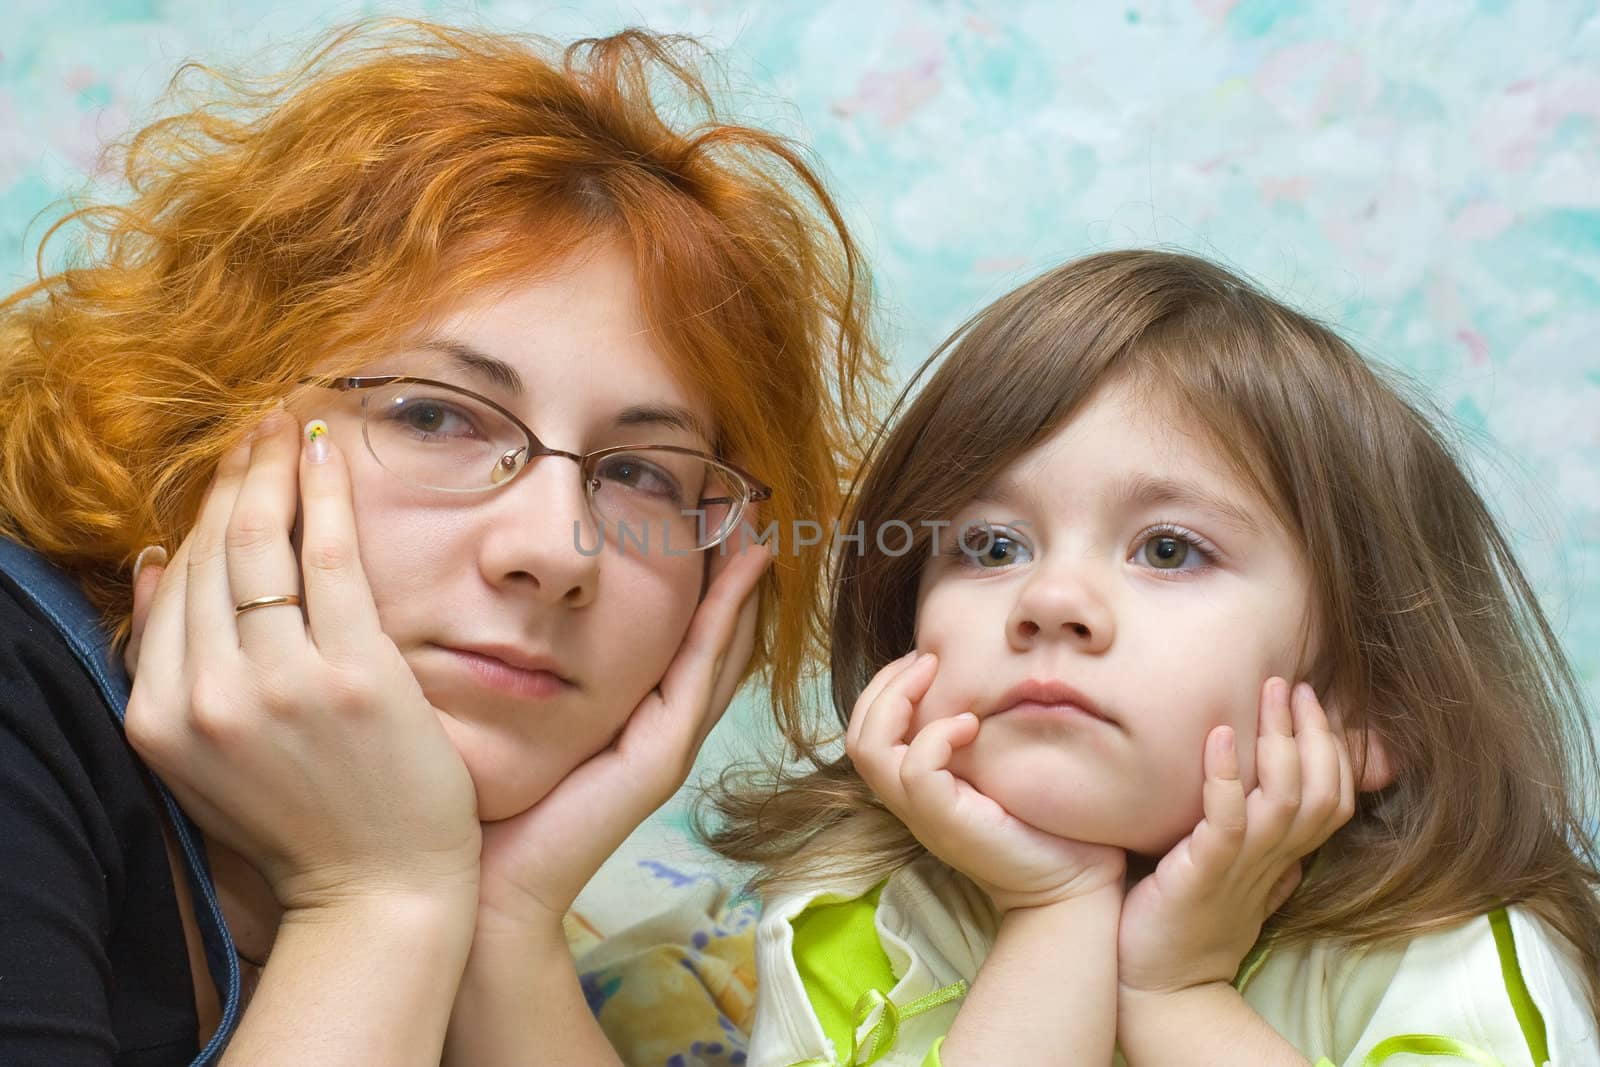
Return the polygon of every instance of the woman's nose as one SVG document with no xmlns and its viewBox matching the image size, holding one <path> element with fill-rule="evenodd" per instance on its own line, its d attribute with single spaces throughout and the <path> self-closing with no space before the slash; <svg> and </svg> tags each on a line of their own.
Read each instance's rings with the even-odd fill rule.
<svg viewBox="0 0 1600 1067">
<path fill-rule="evenodd" d="M 604 545 L 589 508 L 580 470 L 572 460 L 559 456 L 536 457 L 514 481 L 497 491 L 484 505 L 480 564 L 487 580 L 496 585 L 508 585 L 534 592 L 541 601 L 577 607 L 587 604 L 595 594 Z"/>
</svg>

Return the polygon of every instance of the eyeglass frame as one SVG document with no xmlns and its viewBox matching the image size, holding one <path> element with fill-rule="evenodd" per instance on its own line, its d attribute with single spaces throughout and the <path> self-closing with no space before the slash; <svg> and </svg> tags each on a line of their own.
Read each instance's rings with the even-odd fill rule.
<svg viewBox="0 0 1600 1067">
<path fill-rule="evenodd" d="M 663 444 L 637 444 L 610 446 L 583 454 L 552 448 L 545 444 L 523 420 L 494 400 L 457 385 L 429 378 L 407 375 L 365 375 L 301 379 L 303 385 L 332 389 L 344 393 L 397 384 L 411 383 L 439 388 L 469 397 L 501 415 L 522 432 L 527 441 L 529 454 L 515 473 L 505 481 L 472 488 L 453 489 L 409 483 L 442 492 L 485 492 L 502 488 L 512 482 L 540 458 L 551 456 L 567 458 L 577 463 L 584 478 L 583 484 L 587 509 L 592 518 L 601 523 L 608 521 L 596 511 L 594 500 L 594 477 L 590 470 L 590 462 L 613 455 L 650 450 L 661 450 L 698 458 L 733 473 L 748 486 L 749 491 L 738 511 L 717 540 L 694 550 L 707 551 L 723 543 L 732 532 L 732 522 L 741 517 L 749 504 L 771 500 L 773 489 L 737 465 L 703 451 L 683 446 Z M 363 397 L 362 406 L 363 440 L 369 452 L 385 469 L 389 470 L 374 450 L 366 428 L 367 406 Z M 736 497 L 699 498 L 698 505 L 733 504 L 737 502 Z"/>
</svg>

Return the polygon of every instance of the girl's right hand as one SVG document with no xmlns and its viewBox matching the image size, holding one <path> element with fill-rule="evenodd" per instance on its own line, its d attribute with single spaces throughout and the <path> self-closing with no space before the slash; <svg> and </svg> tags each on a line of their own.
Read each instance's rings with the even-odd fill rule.
<svg viewBox="0 0 1600 1067">
<path fill-rule="evenodd" d="M 475 901 L 480 835 L 472 780 L 400 653 L 382 631 L 359 559 L 348 469 L 331 440 L 304 441 L 281 410 L 221 462 L 194 527 L 163 573 L 140 638 L 137 671 L 126 718 L 128 739 L 200 827 L 257 867 L 285 910 L 309 909 L 392 892 Z M 291 592 L 303 597 L 303 610 L 282 604 L 235 614 L 236 603 Z M 299 561 L 290 541 L 298 507 L 304 525 Z"/>
<path fill-rule="evenodd" d="M 881 669 L 857 700 L 846 735 L 846 750 L 859 774 L 883 802 L 934 855 L 981 887 L 1001 912 L 1062 902 L 1112 885 L 1121 886 L 1127 857 L 1122 849 L 1058 838 L 1021 821 L 948 769 L 954 752 L 977 738 L 981 723 L 970 713 L 931 722 L 907 741 L 917 702 L 926 694 L 938 667 L 933 653 L 911 653 Z"/>
</svg>

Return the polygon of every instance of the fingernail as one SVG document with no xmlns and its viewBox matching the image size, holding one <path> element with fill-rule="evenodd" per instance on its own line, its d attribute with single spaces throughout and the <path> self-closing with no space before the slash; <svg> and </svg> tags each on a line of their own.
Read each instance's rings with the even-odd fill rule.
<svg viewBox="0 0 1600 1067">
<path fill-rule="evenodd" d="M 165 564 L 168 559 L 168 554 L 164 546 L 151 544 L 145 547 L 138 553 L 132 567 L 132 582 L 136 585 L 143 566 L 152 563 L 159 566 Z"/>
<path fill-rule="evenodd" d="M 1230 729 L 1226 729 L 1220 732 L 1219 741 L 1219 747 L 1223 753 L 1229 753 L 1233 751 L 1235 747 L 1235 741 L 1234 732 Z"/>
<path fill-rule="evenodd" d="M 247 439 L 253 442 L 276 432 L 281 429 L 286 429 L 285 422 L 288 417 L 286 410 L 280 402 L 267 412 L 250 431 Z"/>
<path fill-rule="evenodd" d="M 1314 692 L 1309 683 L 1301 682 L 1294 687 L 1293 695 L 1295 699 L 1304 700 L 1314 698 Z"/>
<path fill-rule="evenodd" d="M 313 419 L 304 426 L 304 436 L 306 443 L 306 454 L 310 463 L 320 463 L 325 462 L 329 454 L 329 444 L 327 439 L 328 429 L 327 425 L 323 420 Z"/>
</svg>

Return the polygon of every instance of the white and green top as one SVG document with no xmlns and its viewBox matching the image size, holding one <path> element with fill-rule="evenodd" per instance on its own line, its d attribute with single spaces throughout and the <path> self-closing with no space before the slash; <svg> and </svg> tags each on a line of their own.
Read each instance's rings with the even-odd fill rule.
<svg viewBox="0 0 1600 1067">
<path fill-rule="evenodd" d="M 1490 1067 L 1593 1067 L 1600 1064 L 1600 1035 L 1584 996 L 1577 966 L 1553 932 L 1534 915 L 1511 906 L 1391 947 L 1349 947 L 1329 942 L 1292 945 L 1262 953 L 1248 961 L 1235 985 L 1263 1018 L 1320 1067 L 1442 1067 L 1454 1063 Z M 748 1067 L 939 1067 L 938 1048 L 995 937 L 999 921 L 983 893 L 930 856 L 876 884 L 834 885 L 778 894 L 766 902 L 756 937 L 758 1000 L 749 1049 Z"/>
</svg>

